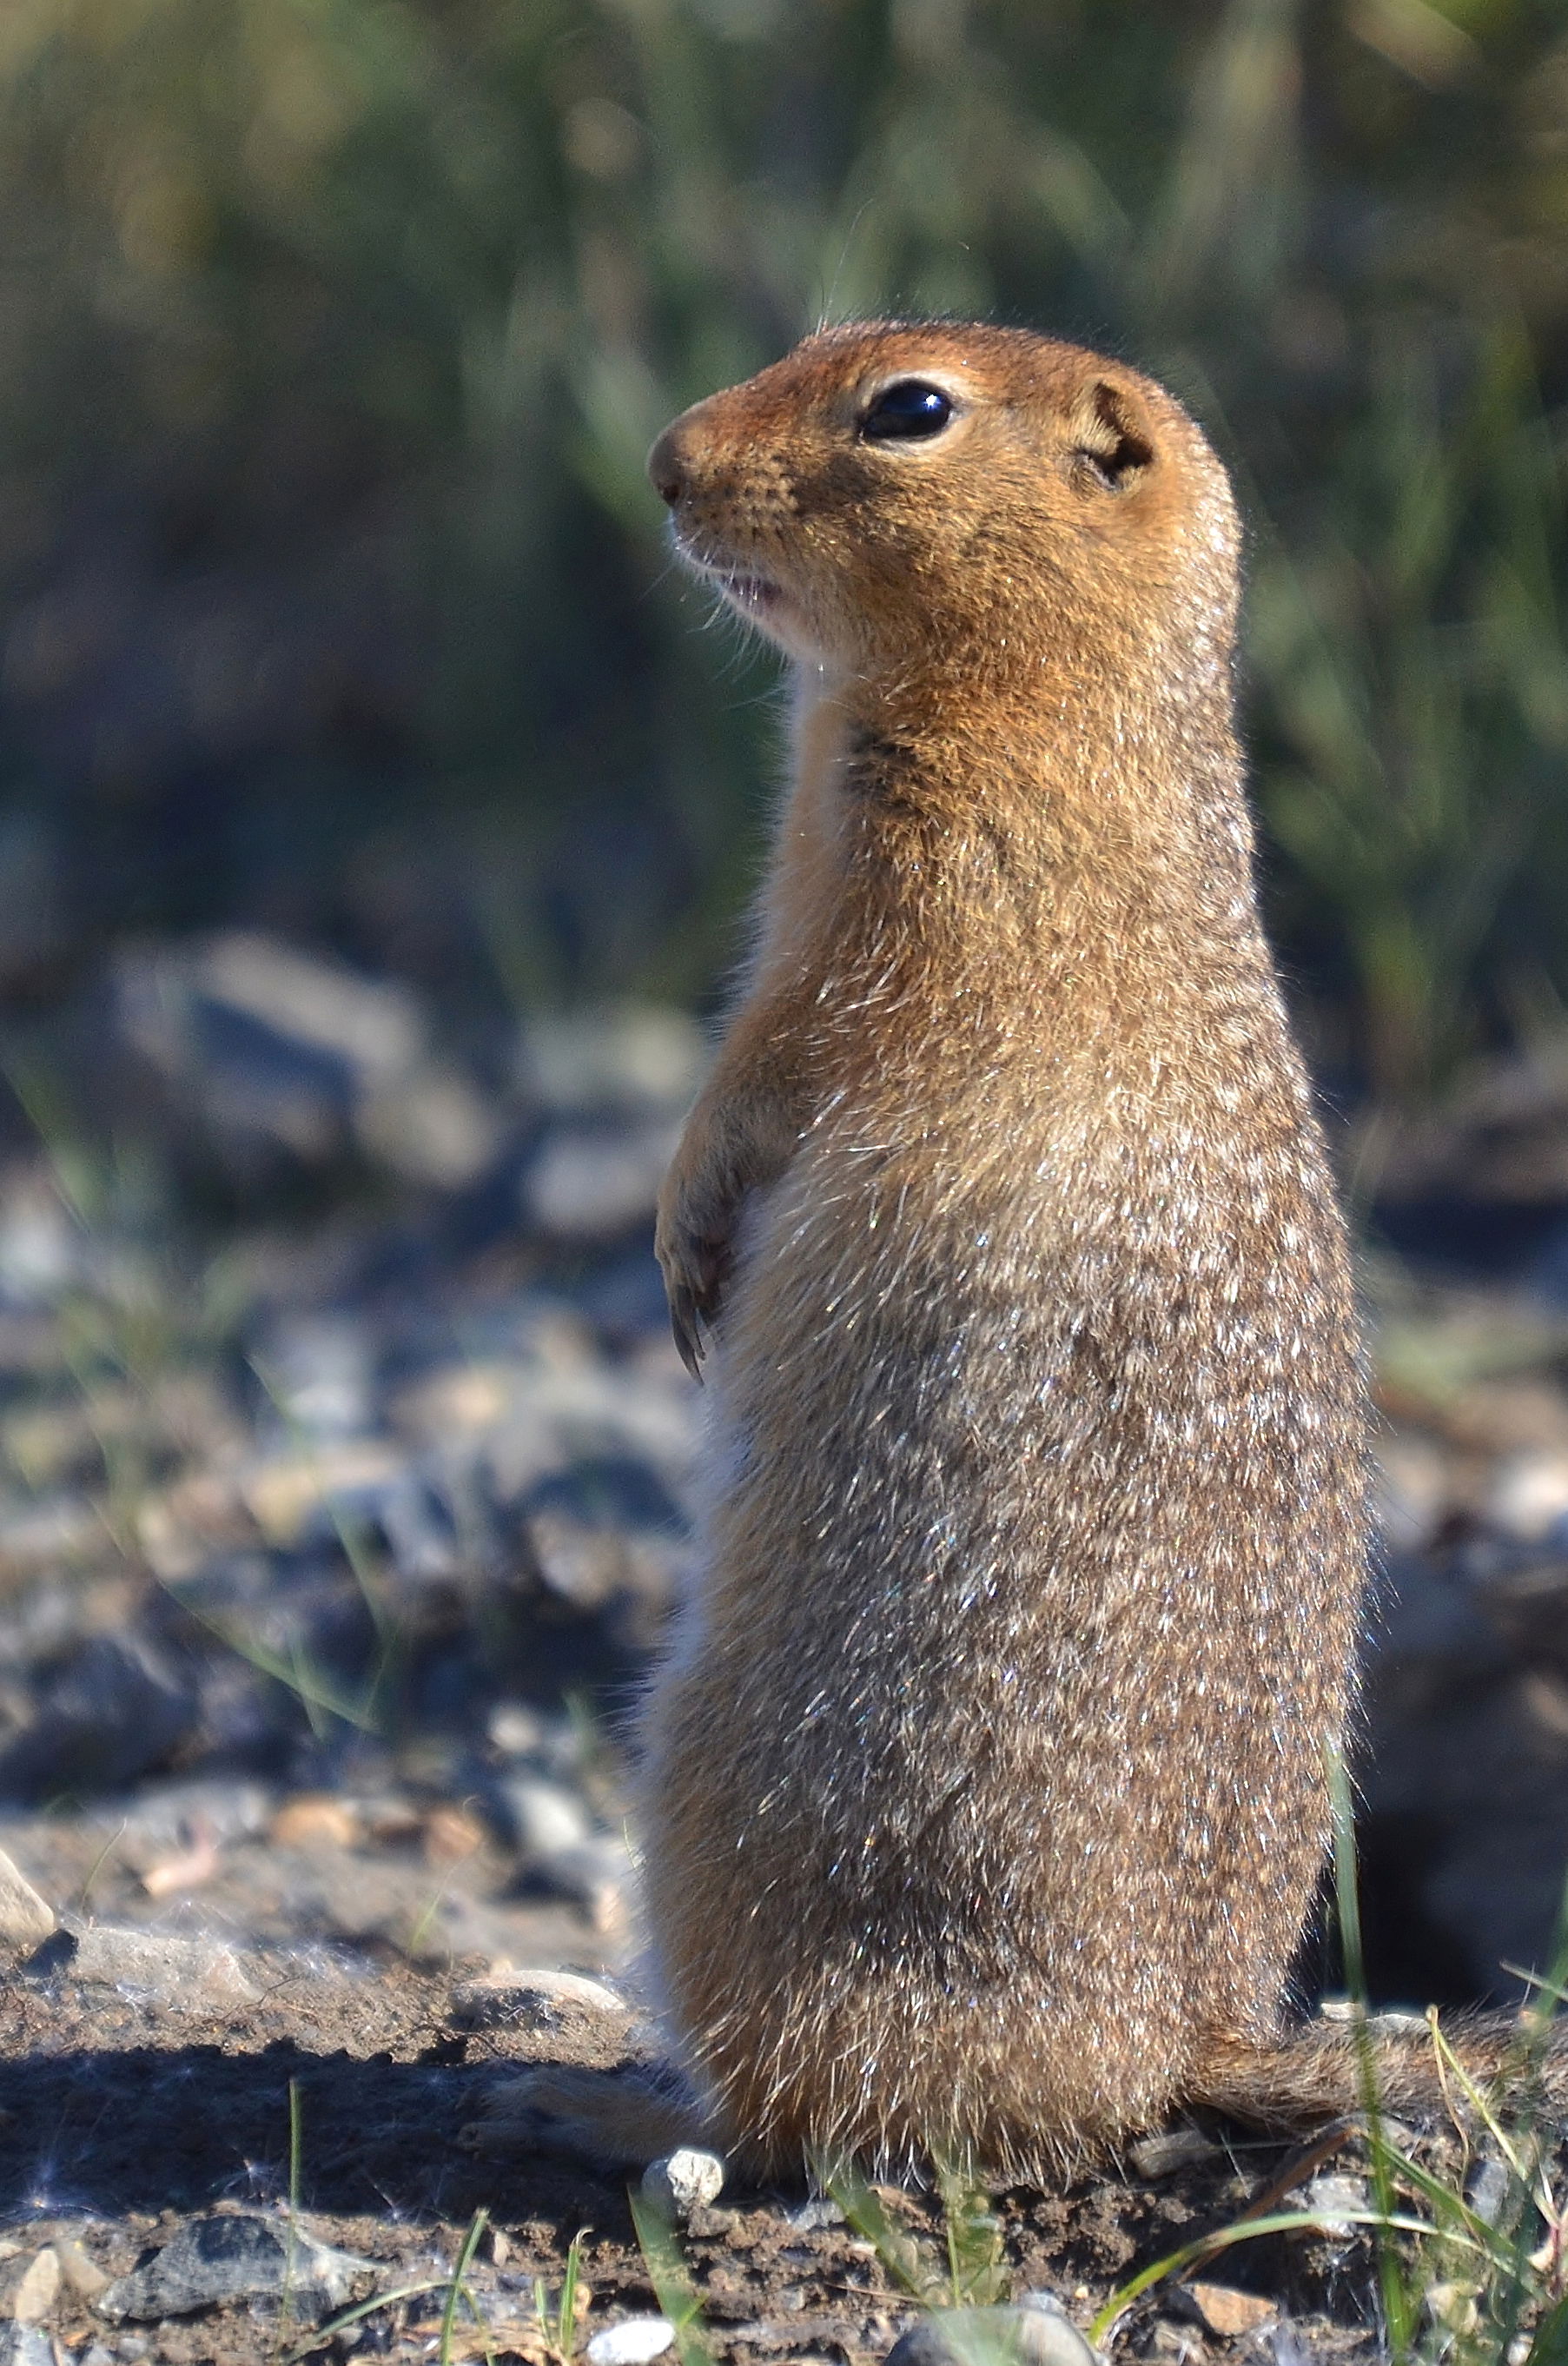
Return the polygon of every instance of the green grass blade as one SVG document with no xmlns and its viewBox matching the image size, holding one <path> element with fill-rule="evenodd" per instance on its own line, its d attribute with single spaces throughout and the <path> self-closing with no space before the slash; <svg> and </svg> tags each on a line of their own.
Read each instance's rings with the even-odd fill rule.
<svg viewBox="0 0 1568 2366">
<path fill-rule="evenodd" d="M 675 2329 L 675 2348 L 680 2366 L 712 2366 L 712 2352 L 703 2327 L 701 2303 L 670 2222 L 638 2192 L 629 2193 L 631 2211 L 640 2247 L 661 2311 Z"/>
</svg>

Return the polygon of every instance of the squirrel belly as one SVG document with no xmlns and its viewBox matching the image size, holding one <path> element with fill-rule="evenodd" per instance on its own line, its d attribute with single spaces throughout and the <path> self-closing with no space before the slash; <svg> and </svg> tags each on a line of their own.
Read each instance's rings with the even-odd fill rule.
<svg viewBox="0 0 1568 2366">
<path fill-rule="evenodd" d="M 1343 1248 L 1304 1090 L 1255 933 L 1226 961 L 1133 997 L 1099 896 L 1069 913 L 1072 875 L 1002 877 L 993 844 L 921 809 L 926 783 L 906 777 L 893 811 L 839 758 L 846 900 L 879 909 L 837 917 L 795 1053 L 813 1102 L 782 1172 L 762 1187 L 727 1281 L 713 1357 L 715 1470 L 692 1631 L 652 1696 L 642 1816 L 649 1933 L 688 2059 L 747 2150 L 776 2164 L 827 2146 L 899 2164 L 963 2154 L 1007 2174 L 1036 2174 L 1161 2116 L 1192 2084 L 1209 2033 L 1271 2034 L 1327 1837 L 1324 1760 L 1346 1720 L 1359 1580 L 1360 1404 Z"/>
</svg>

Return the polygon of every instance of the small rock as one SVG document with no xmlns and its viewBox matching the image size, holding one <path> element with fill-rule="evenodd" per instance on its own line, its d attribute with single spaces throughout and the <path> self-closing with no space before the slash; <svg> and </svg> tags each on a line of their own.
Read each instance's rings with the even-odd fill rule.
<svg viewBox="0 0 1568 2366">
<path fill-rule="evenodd" d="M 590 1837 L 588 1818 L 580 1801 L 562 1786 L 535 1777 L 504 1777 L 497 1787 L 513 1845 L 525 1859 L 547 1858 L 581 1844 Z"/>
<path fill-rule="evenodd" d="M 566 1971 L 497 1971 L 487 1977 L 461 1982 L 453 1989 L 449 2005 L 450 2017 L 458 2027 L 476 2030 L 503 2028 L 532 2032 L 579 2033 L 588 2027 L 600 2032 L 608 2021 L 624 2024 L 631 2021 L 631 2008 L 612 1989 L 599 1981 Z"/>
<path fill-rule="evenodd" d="M 269 1838 L 280 1845 L 310 1849 L 321 1847 L 352 1848 L 365 1836 L 359 1814 L 351 1804 L 329 1795 L 302 1794 L 284 1803 L 272 1821 Z"/>
<path fill-rule="evenodd" d="M 59 1932 L 26 1967 L 46 1973 L 62 1972 L 76 1981 L 121 1988 L 150 1996 L 170 2011 L 203 2014 L 258 2001 L 262 1991 L 248 1977 L 236 1952 L 221 1943 L 203 1938 L 95 1924 L 77 1933 Z"/>
<path fill-rule="evenodd" d="M 106 2289 L 111 2279 L 88 2255 L 79 2241 L 73 2237 L 57 2237 L 53 2247 L 58 2257 L 62 2278 L 67 2289 L 78 2299 L 91 2304 Z"/>
<path fill-rule="evenodd" d="M 673 2347 L 676 2330 L 668 2319 L 657 2315 L 629 2317 L 593 2335 L 585 2347 L 588 2366 L 644 2366 Z"/>
<path fill-rule="evenodd" d="M 67 1285 L 80 1274 L 84 1260 L 82 1238 L 62 1203 L 56 1183 L 44 1168 L 10 1169 L 0 1205 L 0 1298 L 13 1305 L 54 1307 Z"/>
<path fill-rule="evenodd" d="M 1054 2293 L 1040 2289 L 1021 2293 L 1011 2314 L 1016 2321 L 1018 2354 L 1027 2366 L 1096 2366 L 1096 2353 Z"/>
<path fill-rule="evenodd" d="M 581 1612 L 598 1611 L 628 1583 L 631 1572 L 630 1542 L 622 1525 L 603 1520 L 586 1520 L 553 1506 L 535 1513 L 522 1523 L 527 1551 L 541 1578 L 552 1593 Z"/>
<path fill-rule="evenodd" d="M 939 2311 L 908 2328 L 890 2350 L 886 2366 L 977 2366 L 977 2360 L 1014 2361 L 1015 2366 L 1100 2366 L 1096 2352 L 1050 2294 L 1027 2293 L 1017 2305 Z"/>
<path fill-rule="evenodd" d="M 1138 2140 L 1127 2148 L 1127 2163 L 1137 2177 L 1151 2181 L 1163 2180 L 1182 2169 L 1215 2157 L 1221 2147 L 1197 2129 L 1189 2127 L 1159 2132 Z"/>
<path fill-rule="evenodd" d="M 375 1518 L 387 1490 L 397 1485 L 404 1473 L 401 1457 L 387 1442 L 374 1438 L 323 1439 L 306 1451 L 283 1453 L 252 1463 L 238 1474 L 239 1494 L 256 1527 L 271 1545 L 292 1549 L 311 1541 L 331 1542 L 343 1523 Z"/>
<path fill-rule="evenodd" d="M 144 1063 L 160 1107 L 158 1115 L 183 1165 L 218 1172 L 230 1187 L 254 1192 L 275 1186 L 281 1176 L 346 1153 L 348 1118 L 357 1087 L 402 1075 L 423 1052 L 423 1028 L 415 1004 L 396 986 L 381 989 L 262 937 L 235 934 L 196 946 L 129 952 L 116 964 L 116 1016 L 122 1042 Z"/>
<path fill-rule="evenodd" d="M 517 1079 L 520 1089 L 538 1107 L 554 1116 L 613 1113 L 680 1114 L 695 1097 L 709 1058 L 702 1031 L 688 1013 L 655 1005 L 624 1003 L 566 1014 L 536 1016 L 524 1030 L 518 1050 Z"/>
<path fill-rule="evenodd" d="M 1448 2338 L 1448 2344 L 1467 2339 L 1475 2333 L 1480 2319 L 1474 2292 L 1462 2283 L 1447 2281 L 1439 2281 L 1427 2285 L 1421 2294 L 1422 2304 L 1429 2319 Z"/>
<path fill-rule="evenodd" d="M 614 1932 L 624 1920 L 632 1870 L 629 1853 L 622 1842 L 596 1836 L 544 1858 L 533 1869 L 532 1877 L 550 1892 L 583 1907 L 597 1932 Z"/>
<path fill-rule="evenodd" d="M 1495 1471 L 1483 1505 L 1484 1517 L 1504 1534 L 1525 1543 L 1541 1542 L 1568 1520 L 1568 1458 L 1557 1451 L 1527 1449 L 1506 1458 Z"/>
<path fill-rule="evenodd" d="M 9 1589 L 29 1579 L 52 1574 L 62 1568 L 90 1562 L 102 1552 L 105 1534 L 101 1512 L 79 1493 L 33 1503 L 25 1508 L 0 1515 L 0 1579 Z"/>
<path fill-rule="evenodd" d="M 412 1183 L 458 1190 L 476 1181 L 494 1161 L 502 1138 L 499 1124 L 469 1079 L 454 1067 L 427 1062 L 404 1076 L 364 1091 L 353 1111 L 353 1130 L 365 1154 Z"/>
<path fill-rule="evenodd" d="M 1429 2035 L 1429 2023 L 1426 2013 L 1394 2008 L 1368 2014 L 1354 1999 L 1325 1998 L 1318 2006 L 1318 2017 L 1330 2022 L 1353 2025 L 1362 2022 L 1372 2035 Z"/>
<path fill-rule="evenodd" d="M 80 2358 L 79 2366 L 117 2366 L 115 2355 L 102 2342 L 94 2341 Z"/>
<path fill-rule="evenodd" d="M 812 2232 L 839 2226 L 845 2224 L 844 2214 L 840 2206 L 829 2198 L 812 2199 L 784 2214 L 788 2224 L 797 2232 Z"/>
<path fill-rule="evenodd" d="M 494 1748 L 504 1755 L 514 1758 L 523 1758 L 540 1750 L 543 1737 L 543 1722 L 536 1709 L 521 1703 L 504 1700 L 491 1710 L 487 1726 L 487 1736 Z"/>
<path fill-rule="evenodd" d="M 50 1936 L 58 1926 L 54 1912 L 24 1876 L 8 1855 L 0 1851 L 0 1946 L 34 1948 Z"/>
<path fill-rule="evenodd" d="M 459 1581 L 483 1553 L 479 1537 L 466 1533 L 446 1492 L 424 1474 L 410 1469 L 383 1493 L 377 1510 L 378 1521 L 398 1577 L 420 1584 Z"/>
<path fill-rule="evenodd" d="M 1312 2179 L 1300 2190 L 1301 2206 L 1323 2220 L 1322 2233 L 1336 2240 L 1349 2240 L 1355 2232 L 1355 2221 L 1350 2214 L 1364 2212 L 1368 2206 L 1368 2189 L 1362 2181 L 1350 2175 L 1333 2173 Z"/>
<path fill-rule="evenodd" d="M 314 1441 L 352 1439 L 361 1436 L 375 1424 L 375 1391 L 371 1343 L 364 1321 L 343 1313 L 314 1311 L 274 1316 L 263 1335 L 255 1358 L 268 1394 L 291 1436 Z"/>
<path fill-rule="evenodd" d="M 13 2322 L 0 2326 L 0 2366 L 55 2366 L 56 2351 L 54 2343 L 39 2327 Z"/>
<path fill-rule="evenodd" d="M 1192 2358 L 1201 2348 L 1199 2338 L 1190 2327 L 1179 2326 L 1165 2318 L 1159 2318 L 1150 2327 L 1147 2336 L 1143 2354 L 1147 2358 L 1171 2361 L 1174 2366 Z"/>
<path fill-rule="evenodd" d="M 224 2214 L 192 2219 L 145 2265 L 108 2285 L 97 2300 L 97 2313 L 113 2322 L 178 2316 L 230 2300 L 282 2295 L 286 2283 L 293 2313 L 309 2322 L 343 2304 L 362 2281 L 374 2275 L 375 2264 L 317 2243 L 297 2226 L 292 2233 L 283 2223 L 254 2214 Z"/>
<path fill-rule="evenodd" d="M 465 1808 L 452 1802 L 434 1806 L 423 1819 L 423 1848 L 427 1862 L 437 1868 L 453 1866 L 474 1855 L 484 1844 L 487 1835 L 483 1822 Z"/>
<path fill-rule="evenodd" d="M 0 1796 L 36 1803 L 71 1790 L 84 1794 L 118 1788 L 159 1763 L 196 1728 L 200 1707 L 195 1693 L 173 1678 L 139 1645 L 101 1635 L 83 1644 L 45 1685 L 34 1720 L 0 1754 Z"/>
<path fill-rule="evenodd" d="M 622 1125 L 613 1129 L 576 1126 L 552 1132 L 521 1177 L 522 1213 L 532 1227 L 558 1243 L 574 1245 L 612 1241 L 649 1222 L 679 1133 L 677 1124 L 660 1121 L 631 1128 Z"/>
<path fill-rule="evenodd" d="M 39 2250 L 24 2273 L 12 2296 L 12 2315 L 18 2325 L 31 2326 L 40 2324 L 52 2308 L 59 2293 L 62 2279 L 61 2260 L 54 2248 L 47 2246 Z"/>
<path fill-rule="evenodd" d="M 682 2147 L 648 2164 L 641 2181 L 643 2194 L 655 2208 L 669 2216 L 685 2221 L 694 2209 L 713 2203 L 723 2188 L 726 2171 L 724 2159 L 713 2152 L 694 2147 Z"/>
<path fill-rule="evenodd" d="M 140 1793 L 124 1819 L 118 1854 L 139 1870 L 206 1831 L 220 1845 L 256 1836 L 267 1828 L 273 1800 L 266 1786 L 254 1781 L 222 1777 L 181 1779 L 163 1783 Z"/>
<path fill-rule="evenodd" d="M 1278 2303 L 1232 2287 L 1196 2281 L 1185 2288 L 1186 2297 L 1207 2329 L 1226 2338 L 1253 2331 L 1279 2315 Z"/>
<path fill-rule="evenodd" d="M 1495 2225 L 1500 2219 L 1509 2191 L 1510 2177 L 1506 2162 L 1490 2155 L 1475 2162 L 1465 2182 L 1465 2199 L 1472 2211 L 1487 2224 Z"/>
</svg>

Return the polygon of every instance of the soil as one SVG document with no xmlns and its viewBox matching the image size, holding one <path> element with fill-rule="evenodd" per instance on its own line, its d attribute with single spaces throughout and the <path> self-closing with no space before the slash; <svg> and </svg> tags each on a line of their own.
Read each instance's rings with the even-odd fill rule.
<svg viewBox="0 0 1568 2366">
<path fill-rule="evenodd" d="M 365 2262 L 364 2297 L 425 2288 L 360 2317 L 342 2334 L 279 2322 L 276 2302 L 237 2304 L 151 2325 L 109 2329 L 84 2301 L 65 2295 L 50 2323 L 62 2351 L 240 2366 L 277 2355 L 428 2357 L 438 2343 L 452 2266 L 476 2211 L 487 2215 L 465 2285 L 484 2327 L 464 2308 L 453 2355 L 543 2358 L 534 2279 L 557 2299 L 568 2245 L 580 2235 L 583 2277 L 591 2296 L 578 2333 L 660 2305 L 634 2235 L 624 2182 L 542 2157 L 498 2161 L 470 2150 L 463 2135 L 489 2090 L 521 2061 L 593 2058 L 594 2048 L 452 2027 L 451 1977 L 369 1962 L 279 1983 L 256 2008 L 174 2022 L 153 2000 L 86 1994 L 67 1977 L 14 1978 L 0 2006 L 0 2185 L 16 2199 L 3 2224 L 0 2302 L 43 2245 L 74 2241 L 100 2269 L 118 2277 L 170 2239 L 191 2213 L 263 2209 Z M 681 2242 L 713 2355 L 727 2359 L 880 2359 L 916 2312 L 865 2240 L 801 2191 L 761 2193 L 740 2185 L 693 2215 Z M 1082 2180 L 1052 2195 L 1004 2194 L 995 2206 L 1015 2287 L 1053 2292 L 1081 2324 L 1138 2265 L 1228 2224 L 1291 2169 L 1291 2153 L 1233 2131 L 1212 2137 L 1171 2174 Z M 1287 2315 L 1316 2355 L 1358 2354 L 1373 2347 L 1363 2242 L 1309 2236 L 1233 2251 L 1217 2272 L 1223 2292 L 1268 2295 L 1264 2324 Z M 1135 2308 L 1119 2337 L 1133 2351 L 1179 2358 L 1236 2357 L 1245 2345 L 1205 2329 L 1193 2301 L 1168 2288 Z M 881 2190 L 894 2221 L 942 2254 L 945 2222 L 935 2198 Z M 298 2132 L 291 2213 L 291 2124 Z"/>
</svg>

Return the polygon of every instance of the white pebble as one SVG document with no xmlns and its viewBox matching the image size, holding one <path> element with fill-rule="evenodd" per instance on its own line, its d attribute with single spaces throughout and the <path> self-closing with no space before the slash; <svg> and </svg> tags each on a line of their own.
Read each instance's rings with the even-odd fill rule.
<svg viewBox="0 0 1568 2366">
<path fill-rule="evenodd" d="M 691 2147 L 682 2147 L 647 2165 L 642 2180 L 642 2192 L 655 2207 L 678 2219 L 687 2219 L 694 2208 L 712 2203 L 722 2190 L 727 2168 L 722 2157 L 711 2151 Z"/>
<path fill-rule="evenodd" d="M 549 1969 L 514 1970 L 509 1967 L 457 1984 L 451 1993 L 450 2014 L 457 2025 L 471 2028 L 508 2027 L 551 2032 L 598 2024 L 612 2029 L 631 2018 L 626 2002 L 606 1985 L 584 1976 Z"/>
<path fill-rule="evenodd" d="M 1495 1471 L 1483 1508 L 1488 1522 L 1506 1535 L 1529 1544 L 1544 1540 L 1568 1515 L 1568 1459 L 1558 1453 L 1527 1448 L 1505 1459 Z"/>
<path fill-rule="evenodd" d="M 656 2315 L 631 2317 L 594 2334 L 586 2346 L 586 2356 L 589 2366 L 647 2366 L 647 2362 L 662 2355 L 674 2345 L 675 2328 L 667 2319 Z"/>
<path fill-rule="evenodd" d="M 519 1852 L 528 1859 L 554 1856 L 590 1840 L 588 1818 L 579 1801 L 559 1785 L 523 1776 L 506 1785 L 504 1796 L 515 1827 Z"/>
</svg>

